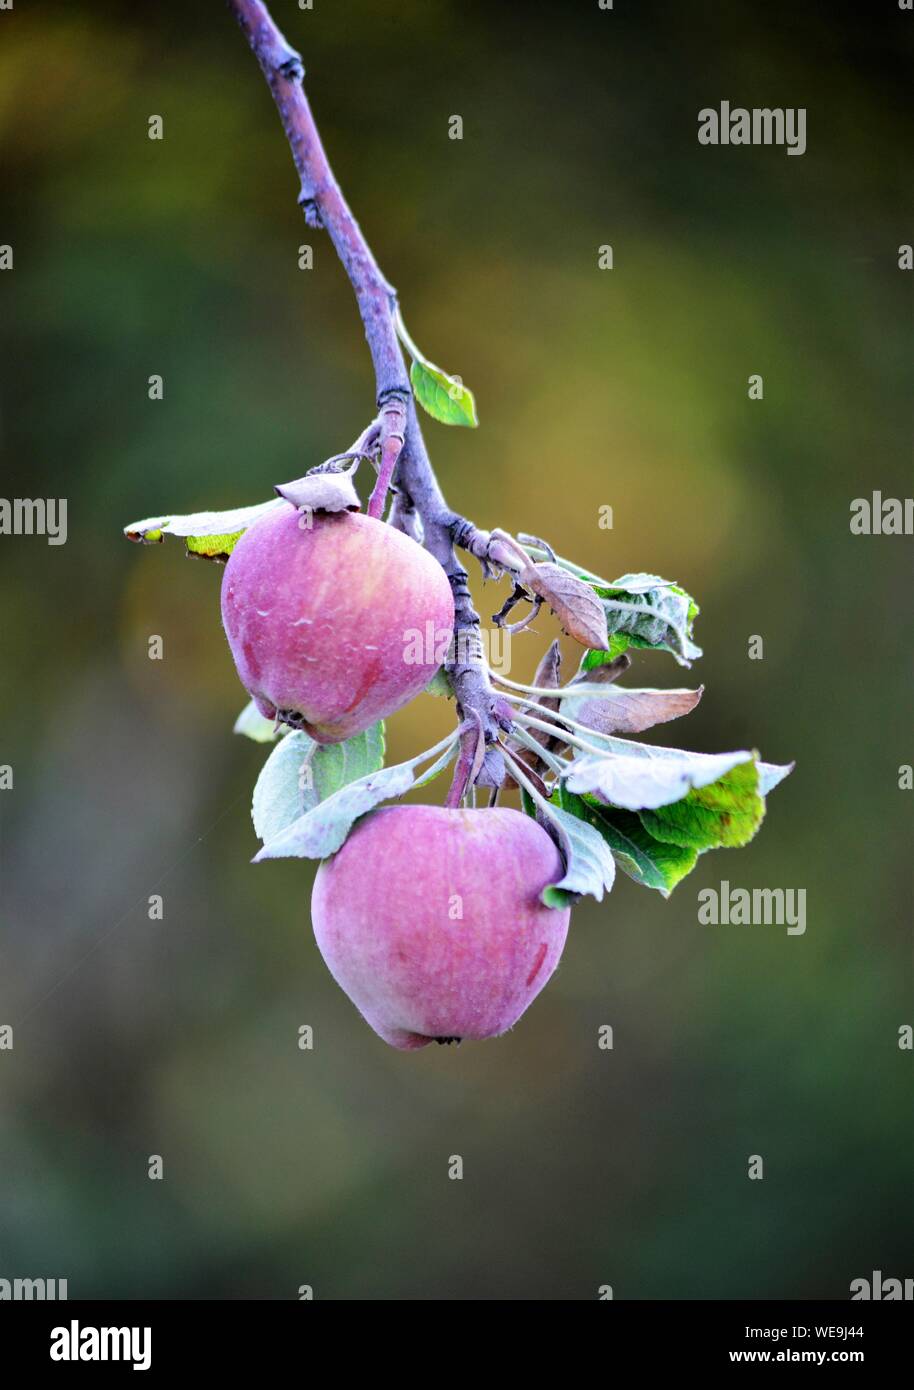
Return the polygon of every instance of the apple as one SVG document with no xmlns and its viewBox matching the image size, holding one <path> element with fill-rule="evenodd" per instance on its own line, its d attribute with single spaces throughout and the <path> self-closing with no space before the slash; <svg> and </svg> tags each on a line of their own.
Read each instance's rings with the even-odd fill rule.
<svg viewBox="0 0 914 1390">
<path fill-rule="evenodd" d="M 437 669 L 453 626 L 454 602 L 447 576 L 437 561 L 414 540 L 385 523 L 354 512 L 314 516 L 309 527 L 293 504 L 286 504 L 261 519 L 240 537 L 226 565 L 222 588 L 222 619 L 240 679 L 262 715 L 303 730 L 322 745 L 338 742 L 357 734 L 404 705 L 425 687 Z M 435 633 L 435 642 L 413 641 L 415 633 Z"/>
<path fill-rule="evenodd" d="M 554 841 L 536 821 L 513 808 L 453 809 L 428 805 L 402 805 L 378 809 L 359 821 L 339 851 L 320 865 L 312 894 L 312 920 L 317 944 L 332 975 L 379 1036 L 397 1049 L 417 1049 L 430 1043 L 496 1037 L 512 1027 L 554 973 L 565 942 L 571 910 L 546 907 L 539 898 L 543 889 L 563 876 L 562 860 Z"/>
</svg>

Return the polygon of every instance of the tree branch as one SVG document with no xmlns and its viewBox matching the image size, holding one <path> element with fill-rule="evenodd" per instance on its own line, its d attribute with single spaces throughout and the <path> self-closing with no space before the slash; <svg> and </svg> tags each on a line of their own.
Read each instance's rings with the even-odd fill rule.
<svg viewBox="0 0 914 1390">
<path fill-rule="evenodd" d="M 380 426 L 380 462 L 378 479 L 369 502 L 368 515 L 382 517 L 391 482 L 398 487 L 390 522 L 416 538 L 415 514 L 421 519 L 423 543 L 447 573 L 455 601 L 454 643 L 445 667 L 463 718 L 477 716 L 487 743 L 491 744 L 510 723 L 510 711 L 490 686 L 480 633 L 480 622 L 471 600 L 467 574 L 455 555 L 455 543 L 488 561 L 503 562 L 488 550 L 489 537 L 448 507 L 431 465 L 418 421 L 407 370 L 395 328 L 396 292 L 384 277 L 331 170 L 303 86 L 304 68 L 299 54 L 286 42 L 262 0 L 227 0 L 272 91 L 300 180 L 299 202 L 309 226 L 326 229 L 355 292 L 375 372 Z"/>
</svg>

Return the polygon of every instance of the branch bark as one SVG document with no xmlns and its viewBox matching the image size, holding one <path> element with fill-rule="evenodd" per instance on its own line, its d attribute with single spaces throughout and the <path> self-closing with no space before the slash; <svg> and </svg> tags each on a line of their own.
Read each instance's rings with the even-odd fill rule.
<svg viewBox="0 0 914 1390">
<path fill-rule="evenodd" d="M 277 107 L 300 181 L 299 202 L 309 226 L 326 229 L 355 292 L 375 372 L 380 429 L 380 463 L 378 480 L 368 506 L 369 515 L 382 516 L 391 482 L 398 488 L 390 522 L 417 537 L 416 514 L 421 520 L 423 544 L 445 569 L 455 598 L 454 644 L 445 667 L 463 718 L 477 718 L 489 745 L 510 725 L 510 711 L 491 687 L 481 639 L 479 618 L 471 600 L 467 573 L 456 557 L 455 543 L 487 562 L 506 565 L 510 558 L 489 552 L 489 536 L 450 509 L 439 486 L 426 449 L 395 324 L 397 293 L 384 277 L 331 170 L 303 87 L 304 69 L 300 55 L 287 43 L 262 0 L 227 0 L 260 65 Z"/>
</svg>

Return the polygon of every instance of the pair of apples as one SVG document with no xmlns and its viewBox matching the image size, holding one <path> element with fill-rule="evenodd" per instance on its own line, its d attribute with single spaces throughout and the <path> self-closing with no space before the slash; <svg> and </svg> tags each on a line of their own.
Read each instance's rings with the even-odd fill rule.
<svg viewBox="0 0 914 1390">
<path fill-rule="evenodd" d="M 416 1049 L 431 1043 L 494 1037 L 511 1028 L 555 971 L 566 939 L 570 910 L 545 907 L 539 894 L 563 875 L 561 856 L 550 836 L 531 818 L 513 809 L 451 809 L 428 805 L 401 805 L 374 810 L 358 822 L 341 848 L 318 869 L 312 900 L 312 920 L 319 949 L 332 975 L 379 1036 L 397 1049 Z M 263 715 L 303 730 L 321 745 L 348 739 L 400 708 L 425 688 L 437 667 L 415 662 L 414 632 L 450 633 L 454 619 L 453 596 L 443 568 L 414 540 L 383 522 L 352 512 L 321 515 L 308 525 L 290 503 L 266 515 L 240 537 L 228 561 L 222 588 L 222 618 L 240 678 Z"/>
</svg>

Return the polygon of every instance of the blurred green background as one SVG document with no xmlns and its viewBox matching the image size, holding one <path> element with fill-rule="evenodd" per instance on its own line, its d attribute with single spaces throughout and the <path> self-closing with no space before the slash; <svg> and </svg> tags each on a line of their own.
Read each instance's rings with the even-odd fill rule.
<svg viewBox="0 0 914 1390">
<path fill-rule="evenodd" d="M 668 902 L 621 877 L 609 901 L 577 908 L 560 972 L 513 1032 L 500 1041 L 400 1055 L 377 1040 L 327 974 L 309 930 L 310 863 L 251 865 L 250 792 L 265 751 L 231 734 L 242 693 L 218 622 L 219 568 L 184 558 L 180 542 L 142 551 L 121 539 L 123 524 L 154 513 L 246 504 L 350 443 L 373 412 L 371 367 L 349 286 L 324 235 L 304 227 L 289 153 L 262 75 L 223 6 L 40 3 L 0 15 L 1 242 L 14 246 L 15 270 L 0 277 L 3 495 L 69 498 L 69 542 L 1 538 L 0 762 L 14 766 L 15 790 L 0 793 L 0 1022 L 14 1025 L 15 1050 L 0 1053 L 0 1276 L 68 1277 L 71 1297 L 289 1298 L 426 1299 L 582 1299 L 611 1283 L 617 1298 L 845 1297 L 854 1276 L 911 1274 L 911 1054 L 898 1050 L 897 1029 L 912 1019 L 910 795 L 898 789 L 898 765 L 911 761 L 911 538 L 850 535 L 852 498 L 911 493 L 911 276 L 897 269 L 897 246 L 913 239 L 908 92 L 913 17 L 890 1 L 849 10 L 825 4 L 487 4 L 437 0 L 273 5 L 277 20 L 305 57 L 308 91 L 333 165 L 425 352 L 475 388 L 479 431 L 425 429 L 448 500 L 482 525 L 534 532 L 606 578 L 643 568 L 678 580 L 699 598 L 702 663 L 684 674 L 665 655 L 638 655 L 629 684 L 707 684 L 701 708 L 655 740 L 709 750 L 756 745 L 770 761 L 798 760 L 750 848 L 707 856 Z M 697 110 L 721 102 L 808 108 L 808 151 L 698 146 Z M 807 889 L 807 931 L 698 925 L 696 893 L 720 883 Z M 424 747 L 449 727 L 454 707 L 427 695 L 388 725 L 392 760 Z M 546 617 L 513 645 L 512 675 L 528 680 L 555 624 Z M 487 622 L 505 593 L 476 587 Z M 165 400 L 147 400 L 149 374 L 165 376 Z M 764 1156 L 765 1181 L 747 1180 L 748 1155 Z M 463 1155 L 465 1180 L 447 1180 L 448 1155 Z M 764 401 L 748 401 L 749 374 L 764 375 Z M 164 921 L 146 919 L 152 892 L 164 894 Z M 164 1156 L 164 1181 L 148 1181 L 148 1155 Z M 149 634 L 164 637 L 165 660 L 147 660 Z M 165 140 L 147 139 L 148 115 L 163 115 Z M 314 270 L 297 269 L 299 244 L 314 246 Z M 315 1028 L 314 1051 L 297 1049 L 299 1025 Z M 446 138 L 451 114 L 464 116 L 463 142 Z M 602 243 L 614 246 L 614 270 L 596 268 Z M 751 635 L 764 636 L 764 661 L 747 659 Z M 598 1027 L 609 1023 L 616 1046 L 598 1050 Z"/>
</svg>

